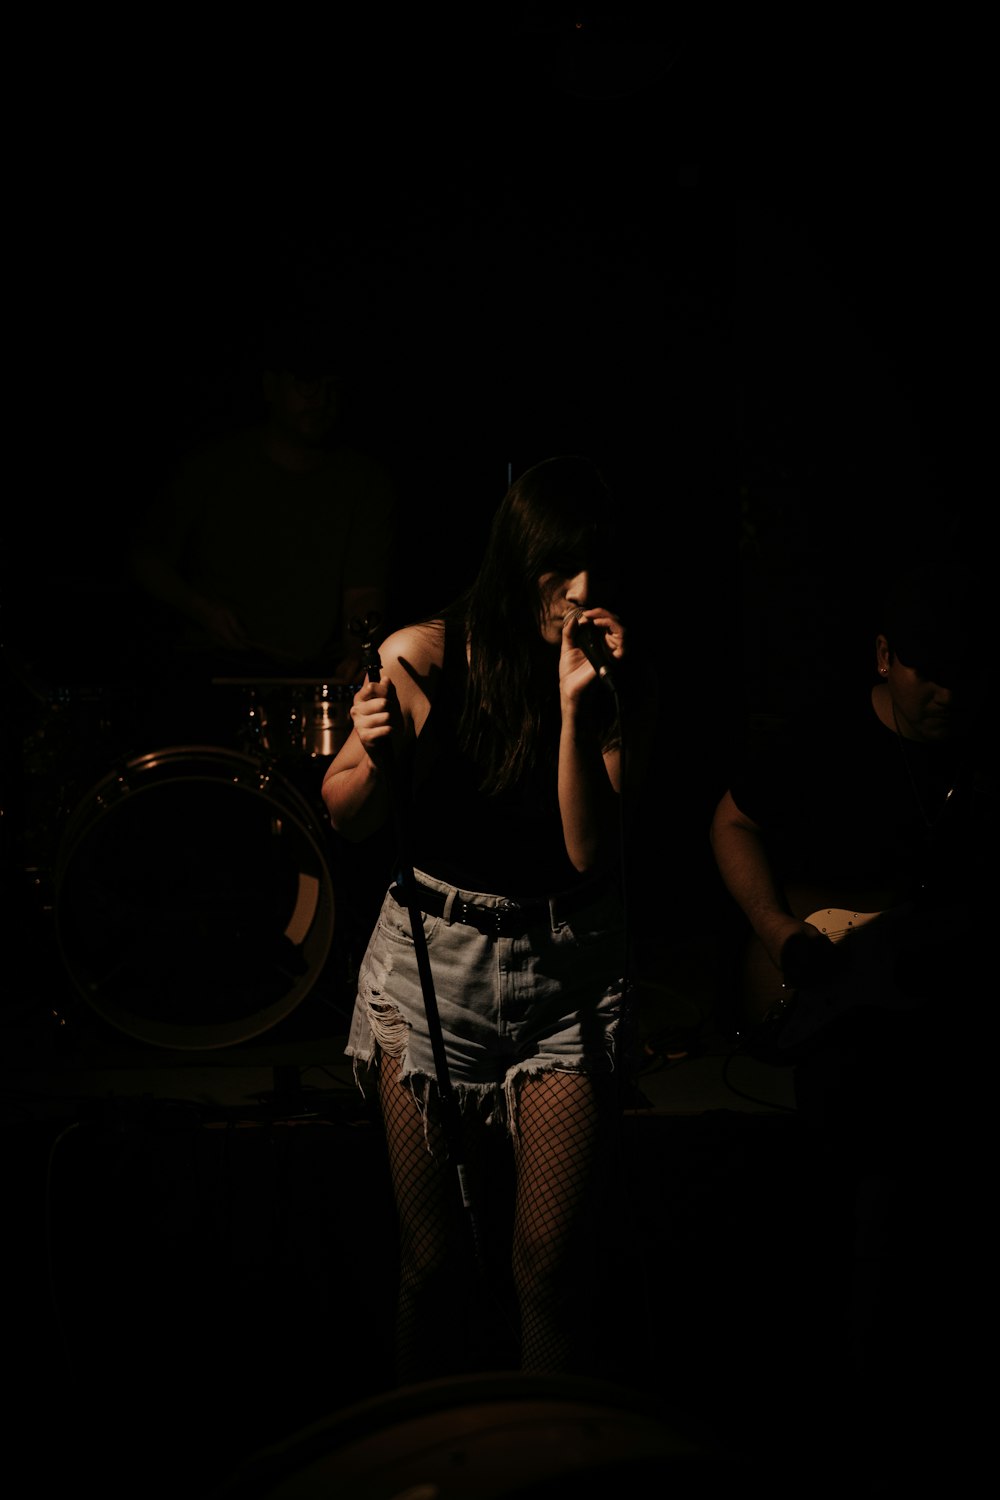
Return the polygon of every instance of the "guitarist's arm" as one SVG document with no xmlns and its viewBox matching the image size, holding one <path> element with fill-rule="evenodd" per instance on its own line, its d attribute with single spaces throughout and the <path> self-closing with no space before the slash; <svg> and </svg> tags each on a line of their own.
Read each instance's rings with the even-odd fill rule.
<svg viewBox="0 0 1000 1500">
<path fill-rule="evenodd" d="M 711 848 L 723 883 L 746 917 L 772 965 L 790 985 L 799 984 L 828 950 L 830 942 L 816 927 L 794 915 L 773 871 L 762 828 L 739 809 L 728 789 L 717 804 L 710 827 Z M 825 946 L 814 951 L 811 945 L 818 942 Z"/>
</svg>

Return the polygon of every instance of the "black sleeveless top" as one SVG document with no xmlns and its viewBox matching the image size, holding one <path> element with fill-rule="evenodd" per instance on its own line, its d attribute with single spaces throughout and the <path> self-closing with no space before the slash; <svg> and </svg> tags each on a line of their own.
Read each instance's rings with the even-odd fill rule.
<svg viewBox="0 0 1000 1500">
<path fill-rule="evenodd" d="M 469 677 L 463 628 L 450 620 L 446 626 L 443 669 L 434 689 L 430 710 L 417 742 L 412 766 L 412 796 L 408 819 L 409 860 L 415 868 L 462 889 L 510 896 L 539 897 L 569 890 L 583 881 L 566 854 L 557 797 L 557 769 L 554 757 L 522 784 L 491 795 L 480 790 L 481 773 L 472 757 L 459 749 L 457 730 Z"/>
</svg>

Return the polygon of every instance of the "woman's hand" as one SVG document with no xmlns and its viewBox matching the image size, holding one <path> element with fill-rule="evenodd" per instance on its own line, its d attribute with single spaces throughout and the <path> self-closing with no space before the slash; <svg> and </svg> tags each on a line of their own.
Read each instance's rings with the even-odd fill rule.
<svg viewBox="0 0 1000 1500">
<path fill-rule="evenodd" d="M 383 675 L 380 681 L 373 683 L 367 676 L 354 696 L 350 712 L 351 719 L 359 740 L 373 766 L 378 767 L 380 758 L 387 753 L 394 723 L 398 717 L 398 702 L 395 688 L 391 680 Z"/>
<path fill-rule="evenodd" d="M 624 655 L 625 629 L 618 617 L 600 607 L 570 610 L 563 625 L 559 670 L 561 692 L 566 700 L 573 701 L 599 677 L 610 679 L 615 661 L 620 661 Z"/>
</svg>

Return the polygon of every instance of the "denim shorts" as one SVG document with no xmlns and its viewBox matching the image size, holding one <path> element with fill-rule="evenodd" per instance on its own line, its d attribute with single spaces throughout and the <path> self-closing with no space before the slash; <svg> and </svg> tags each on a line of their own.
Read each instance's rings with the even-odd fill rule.
<svg viewBox="0 0 1000 1500">
<path fill-rule="evenodd" d="M 523 1077 L 554 1070 L 593 1075 L 611 1075 L 631 1051 L 622 902 L 617 886 L 608 882 L 564 916 L 555 900 L 546 915 L 512 936 L 497 936 L 460 920 L 463 903 L 479 914 L 505 909 L 514 898 L 464 891 L 415 870 L 417 883 L 443 895 L 446 915 L 422 915 L 433 1007 L 438 1016 L 451 1096 L 462 1111 L 475 1108 L 486 1122 L 516 1129 L 517 1090 Z M 380 1052 L 401 1059 L 401 1075 L 427 1118 L 440 1096 L 438 1075 L 410 913 L 389 889 L 359 968 L 358 987 L 345 1054 L 354 1059 L 354 1075 L 363 1092 L 363 1069 L 376 1063 Z"/>
</svg>

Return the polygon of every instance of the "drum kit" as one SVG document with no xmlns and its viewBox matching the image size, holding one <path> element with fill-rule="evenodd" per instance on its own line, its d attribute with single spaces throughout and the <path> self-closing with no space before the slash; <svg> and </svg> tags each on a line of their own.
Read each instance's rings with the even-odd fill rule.
<svg viewBox="0 0 1000 1500">
<path fill-rule="evenodd" d="M 227 743 L 136 744 L 132 734 L 88 734 L 87 712 L 94 695 L 54 692 L 25 742 L 25 785 L 48 786 L 48 797 L 27 818 L 29 848 L 25 862 L 44 894 L 57 954 L 77 1000 L 118 1033 L 155 1048 L 195 1051 L 228 1047 L 260 1036 L 297 1009 L 328 969 L 336 926 L 331 835 L 319 795 L 323 769 L 349 735 L 353 688 L 313 680 L 219 678 L 211 682 L 232 724 Z M 61 768 L 61 745 L 74 766 L 91 765 L 84 782 Z M 96 772 L 91 761 L 103 747 L 114 756 Z"/>
</svg>

